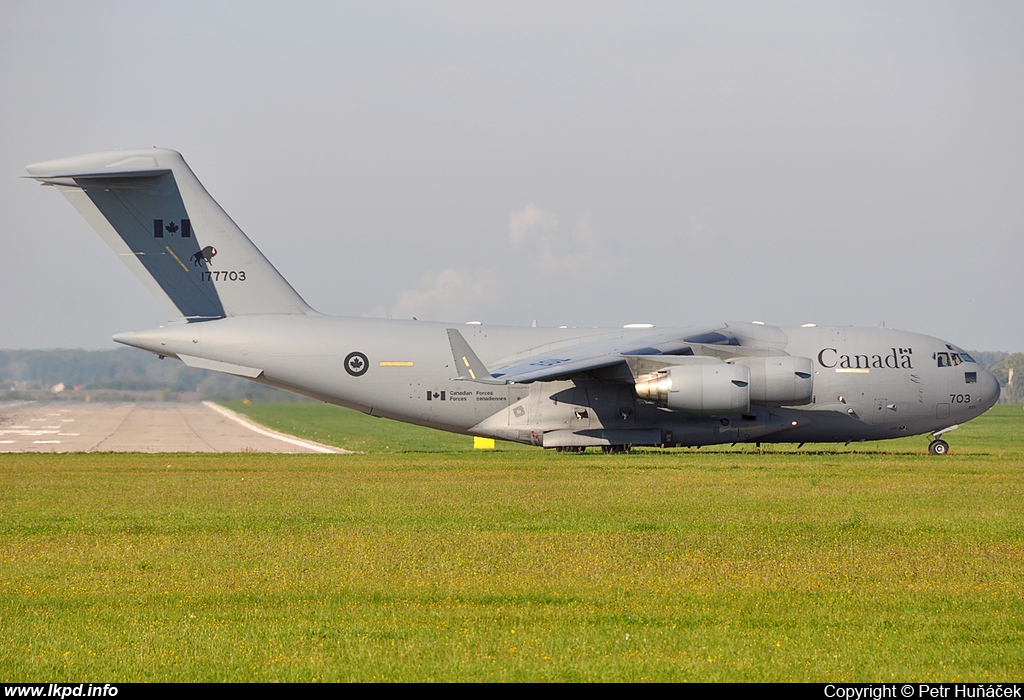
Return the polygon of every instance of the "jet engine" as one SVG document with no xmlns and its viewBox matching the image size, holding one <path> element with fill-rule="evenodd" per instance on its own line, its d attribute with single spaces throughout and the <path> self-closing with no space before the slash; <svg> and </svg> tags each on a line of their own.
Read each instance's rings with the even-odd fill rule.
<svg viewBox="0 0 1024 700">
<path fill-rule="evenodd" d="M 751 403 L 779 406 L 803 405 L 811 402 L 813 391 L 813 362 L 810 358 L 789 356 L 772 356 L 770 357 L 746 357 L 729 360 L 733 365 L 744 365 L 750 369 L 750 399 Z"/>
<path fill-rule="evenodd" d="M 715 363 L 675 366 L 660 370 L 656 374 L 635 383 L 635 391 L 639 397 L 675 411 L 708 415 L 727 415 L 748 412 L 750 404 L 750 389 L 751 371 L 748 366 L 739 364 Z"/>
</svg>

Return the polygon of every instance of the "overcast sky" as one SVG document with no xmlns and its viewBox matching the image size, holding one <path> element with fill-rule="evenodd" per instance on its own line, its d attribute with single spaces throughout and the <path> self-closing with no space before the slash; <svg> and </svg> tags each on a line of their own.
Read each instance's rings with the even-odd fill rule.
<svg viewBox="0 0 1024 700">
<path fill-rule="evenodd" d="M 635 322 L 682 326 L 728 320 L 761 320 L 773 324 L 885 325 L 935 335 L 971 349 L 1024 351 L 1024 2 L 993 2 L 509 2 L 49 2 L 0 0 L 0 234 L 6 263 L 0 276 L 0 348 L 112 347 L 111 334 L 163 324 L 167 315 L 62 196 L 19 177 L 28 163 L 95 151 L 156 146 L 178 149 L 210 192 L 312 306 L 324 313 L 515 324 L 614 326 Z"/>
</svg>

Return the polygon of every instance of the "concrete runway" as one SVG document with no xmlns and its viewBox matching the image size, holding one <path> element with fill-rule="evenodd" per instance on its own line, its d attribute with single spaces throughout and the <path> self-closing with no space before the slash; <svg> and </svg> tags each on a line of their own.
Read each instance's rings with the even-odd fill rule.
<svg viewBox="0 0 1024 700">
<path fill-rule="evenodd" d="M 0 452 L 199 452 L 346 453 L 342 449 L 311 442 L 272 431 L 216 404 L 138 403 L 105 404 L 99 403 L 52 403 L 17 402 L 0 404 Z"/>
</svg>

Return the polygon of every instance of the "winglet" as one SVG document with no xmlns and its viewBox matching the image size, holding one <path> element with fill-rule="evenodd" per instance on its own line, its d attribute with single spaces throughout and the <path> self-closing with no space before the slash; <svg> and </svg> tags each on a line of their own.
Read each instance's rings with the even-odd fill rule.
<svg viewBox="0 0 1024 700">
<path fill-rule="evenodd" d="M 468 343 L 457 329 L 448 328 L 447 332 L 459 380 L 473 381 L 482 383 L 505 384 L 502 380 L 494 378 L 477 356 Z"/>
</svg>

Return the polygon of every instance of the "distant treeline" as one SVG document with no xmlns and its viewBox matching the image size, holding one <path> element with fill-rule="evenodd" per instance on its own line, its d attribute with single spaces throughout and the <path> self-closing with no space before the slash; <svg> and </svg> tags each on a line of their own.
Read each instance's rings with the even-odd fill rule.
<svg viewBox="0 0 1024 700">
<path fill-rule="evenodd" d="M 286 401 L 303 400 L 295 395 L 227 375 L 191 368 L 174 359 L 161 360 L 152 354 L 128 348 L 97 351 L 69 350 L 0 350 L 0 400 L 36 400 L 127 401 L 150 400 L 175 401 L 219 400 Z"/>
<path fill-rule="evenodd" d="M 984 351 L 970 351 L 971 355 L 976 361 L 994 374 L 1002 387 L 1000 402 L 1005 403 L 1024 403 L 1024 353 L 1018 352 L 1013 353 Z"/>
<path fill-rule="evenodd" d="M 172 401 L 221 400 L 284 401 L 303 400 L 295 395 L 227 375 L 191 368 L 176 360 L 161 360 L 152 354 L 128 348 L 98 351 L 74 350 L 0 350 L 0 400 L 33 399 L 115 401 L 153 400 Z M 1001 401 L 1015 404 L 1024 401 L 1024 353 L 970 351 L 975 360 L 994 373 L 1003 387 Z"/>
</svg>

